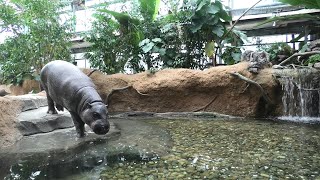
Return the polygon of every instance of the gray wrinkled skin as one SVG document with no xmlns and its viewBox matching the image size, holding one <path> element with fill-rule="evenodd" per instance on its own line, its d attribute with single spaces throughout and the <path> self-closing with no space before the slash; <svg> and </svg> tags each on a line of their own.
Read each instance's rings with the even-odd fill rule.
<svg viewBox="0 0 320 180">
<path fill-rule="evenodd" d="M 82 71 L 72 64 L 64 61 L 56 60 L 58 61 L 53 61 L 44 66 L 40 73 L 41 85 L 44 89 L 46 91 L 48 103 L 48 113 L 53 114 L 57 114 L 55 107 L 61 112 L 65 107 L 70 112 L 79 138 L 85 136 L 84 129 L 85 124 L 89 125 L 96 134 L 106 134 L 109 130 L 110 126 L 107 117 L 108 112 L 106 106 L 97 92 L 95 86 L 89 77 L 85 75 Z"/>
</svg>

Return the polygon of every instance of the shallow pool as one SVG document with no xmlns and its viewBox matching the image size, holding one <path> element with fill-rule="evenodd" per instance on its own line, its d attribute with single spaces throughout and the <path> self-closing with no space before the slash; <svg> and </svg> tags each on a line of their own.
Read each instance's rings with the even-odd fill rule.
<svg viewBox="0 0 320 180">
<path fill-rule="evenodd" d="M 174 143 L 172 148 L 168 155 L 164 156 L 157 160 L 146 162 L 121 162 L 108 167 L 102 172 L 101 179 L 212 179 L 255 179 L 316 179 L 320 177 L 320 126 L 315 124 L 298 124 L 282 122 L 255 120 L 149 120 L 148 123 L 159 126 L 168 130 L 172 137 Z"/>
<path fill-rule="evenodd" d="M 22 159 L 12 165 L 11 169 L 12 175 L 8 174 L 6 179 L 18 179 L 26 175 L 31 179 L 109 179 L 218 179 L 320 179 L 320 124 L 306 124 L 267 120 L 244 120 L 240 119 L 222 120 L 208 118 L 204 120 L 184 120 L 152 119 L 128 120 L 116 119 L 114 123 L 125 124 L 132 123 L 128 129 L 124 129 L 124 139 L 90 145 L 91 148 L 77 154 L 77 157 L 85 157 L 85 161 L 81 160 L 65 163 L 76 157 L 65 154 L 64 162 L 58 163 L 51 163 L 56 165 L 50 167 L 48 161 L 38 160 L 45 157 L 35 155 Z M 148 132 L 139 136 L 130 135 L 130 127 L 134 124 L 139 124 L 150 128 Z M 63 177 L 45 173 L 39 167 L 39 163 L 31 163 L 30 161 L 41 162 L 47 173 L 52 171 L 56 175 L 60 173 Z M 159 142 L 163 148 L 159 153 L 156 144 Z M 139 131 L 139 125 L 131 130 Z M 141 128 L 140 131 L 146 131 L 146 128 Z M 132 142 L 136 137 L 138 142 Z M 43 165 L 45 161 L 49 166 Z M 69 169 L 72 173 L 65 172 Z M 129 136 L 134 136 L 130 140 Z M 89 164 L 84 167 L 84 163 Z"/>
</svg>

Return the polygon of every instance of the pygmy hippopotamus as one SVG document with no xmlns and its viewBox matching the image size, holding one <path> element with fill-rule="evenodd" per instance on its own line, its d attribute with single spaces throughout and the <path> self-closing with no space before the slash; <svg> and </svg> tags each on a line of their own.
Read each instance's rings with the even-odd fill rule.
<svg viewBox="0 0 320 180">
<path fill-rule="evenodd" d="M 105 134 L 109 131 L 110 125 L 107 119 L 108 112 L 106 106 L 97 92 L 94 84 L 89 77 L 82 72 L 82 71 L 72 64 L 65 61 L 58 60 L 47 63 L 42 69 L 40 75 L 41 81 L 41 85 L 44 89 L 46 91 L 48 104 L 48 109 L 47 113 L 53 114 L 57 114 L 55 107 L 61 112 L 65 107 L 70 112 L 75 126 L 78 137 L 82 137 L 85 135 L 84 130 L 84 125 L 86 124 L 90 126 L 94 133 L 101 135 Z"/>
</svg>

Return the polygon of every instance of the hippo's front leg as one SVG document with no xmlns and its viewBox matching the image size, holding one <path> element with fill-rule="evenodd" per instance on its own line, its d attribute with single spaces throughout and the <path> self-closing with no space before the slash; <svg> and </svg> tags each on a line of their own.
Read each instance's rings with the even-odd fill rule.
<svg viewBox="0 0 320 180">
<path fill-rule="evenodd" d="M 77 114 L 73 112 L 70 112 L 70 113 L 72 117 L 72 119 L 74 123 L 77 134 L 78 137 L 80 138 L 85 136 L 84 129 L 85 131 L 84 126 L 85 124 Z"/>
</svg>

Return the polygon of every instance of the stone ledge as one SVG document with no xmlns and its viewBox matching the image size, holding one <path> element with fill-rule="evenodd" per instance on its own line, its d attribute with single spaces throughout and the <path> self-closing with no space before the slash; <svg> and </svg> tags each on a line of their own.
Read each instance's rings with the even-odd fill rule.
<svg viewBox="0 0 320 180">
<path fill-rule="evenodd" d="M 47 100 L 45 96 L 41 96 L 34 94 L 25 94 L 27 95 L 13 96 L 6 96 L 6 98 L 17 100 L 18 100 L 22 102 L 22 112 L 30 110 L 37 109 L 41 107 L 47 106 Z"/>
<path fill-rule="evenodd" d="M 61 112 L 57 112 L 60 114 L 53 115 L 45 113 L 47 112 L 47 107 L 40 107 L 40 108 L 23 112 L 17 117 L 18 120 L 17 127 L 24 136 L 40 133 L 44 133 L 53 131 L 57 129 L 69 128 L 74 126 L 70 113 L 67 111 Z"/>
<path fill-rule="evenodd" d="M 6 153 L 32 153 L 30 154 L 39 153 L 45 153 L 61 151 L 74 150 L 77 148 L 81 149 L 89 143 L 95 142 L 99 143 L 100 141 L 104 142 L 111 138 L 115 138 L 120 136 L 120 130 L 110 121 L 110 131 L 105 135 L 98 135 L 94 134 L 88 126 L 86 126 L 86 130 L 87 134 L 84 138 L 77 138 L 75 128 L 71 128 L 61 129 L 46 133 L 36 134 L 28 136 L 25 136 L 13 146 L 1 150 L 0 154 L 5 152 Z"/>
</svg>

